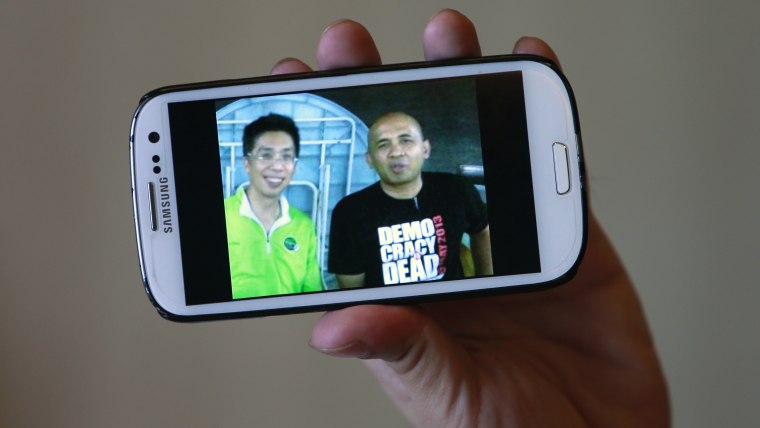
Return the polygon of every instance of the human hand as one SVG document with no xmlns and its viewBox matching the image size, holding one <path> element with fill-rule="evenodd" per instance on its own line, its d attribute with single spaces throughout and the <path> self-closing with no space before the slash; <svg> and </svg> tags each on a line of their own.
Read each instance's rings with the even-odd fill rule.
<svg viewBox="0 0 760 428">
<path fill-rule="evenodd" d="M 326 313 L 314 327 L 310 346 L 331 356 L 362 358 L 387 394 L 415 425 L 435 427 L 456 426 L 540 426 L 573 426 L 657 427 L 669 425 L 669 405 L 666 385 L 640 304 L 627 274 L 596 219 L 590 215 L 586 255 L 575 278 L 567 284 L 542 292 L 411 306 L 363 305 Z M 321 36 L 316 59 L 321 70 L 378 64 L 382 61 L 369 32 L 357 22 L 341 20 L 331 25 Z M 425 57 L 429 60 L 480 56 L 480 49 L 474 26 L 464 15 L 450 9 L 437 13 L 426 26 L 423 38 Z M 539 38 L 525 37 L 516 42 L 513 52 L 540 55 L 560 63 L 551 48 Z M 297 59 L 285 59 L 273 67 L 274 74 L 307 71 L 311 68 Z"/>
</svg>

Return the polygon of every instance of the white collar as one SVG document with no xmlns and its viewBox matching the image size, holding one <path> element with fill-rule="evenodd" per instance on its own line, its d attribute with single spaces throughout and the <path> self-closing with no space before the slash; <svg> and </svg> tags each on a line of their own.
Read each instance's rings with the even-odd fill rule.
<svg viewBox="0 0 760 428">
<path fill-rule="evenodd" d="M 289 205 L 285 196 L 281 194 L 279 202 L 281 214 L 275 221 L 270 229 L 270 232 L 283 225 L 289 223 L 291 219 L 289 216 Z M 254 212 L 247 194 L 247 186 L 242 189 L 243 193 L 243 198 L 239 209 L 239 213 L 241 216 L 249 218 L 263 226 L 261 222 Z"/>
</svg>

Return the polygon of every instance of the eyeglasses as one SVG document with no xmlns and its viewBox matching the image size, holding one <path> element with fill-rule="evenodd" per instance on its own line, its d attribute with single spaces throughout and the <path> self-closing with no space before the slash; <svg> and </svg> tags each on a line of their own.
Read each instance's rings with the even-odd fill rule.
<svg viewBox="0 0 760 428">
<path fill-rule="evenodd" d="M 278 160 L 287 165 L 291 165 L 295 164 L 298 160 L 294 153 L 288 152 L 279 153 L 269 150 L 263 150 L 256 154 L 252 153 L 252 152 L 247 155 L 249 158 L 254 159 L 264 164 L 270 165 Z"/>
</svg>

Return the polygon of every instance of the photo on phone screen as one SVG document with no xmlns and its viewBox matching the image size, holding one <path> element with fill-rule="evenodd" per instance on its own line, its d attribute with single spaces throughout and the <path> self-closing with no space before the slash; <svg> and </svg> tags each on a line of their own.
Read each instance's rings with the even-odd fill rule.
<svg viewBox="0 0 760 428">
<path fill-rule="evenodd" d="M 490 75 L 364 86 L 232 99 L 171 103 L 169 107 L 178 204 L 183 213 L 180 224 L 187 305 L 308 292 L 336 292 L 343 288 L 395 286 L 413 283 L 426 283 L 492 275 L 509 275 L 540 272 L 523 88 L 520 71 Z M 212 180 L 200 170 L 217 171 Z"/>
</svg>

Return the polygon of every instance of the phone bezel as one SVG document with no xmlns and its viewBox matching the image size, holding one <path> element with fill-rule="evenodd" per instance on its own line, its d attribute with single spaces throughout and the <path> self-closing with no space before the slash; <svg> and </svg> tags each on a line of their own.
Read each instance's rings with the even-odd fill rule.
<svg viewBox="0 0 760 428">
<path fill-rule="evenodd" d="M 245 317 L 327 310 L 361 303 L 406 303 L 539 290 L 548 288 L 568 280 L 574 276 L 585 249 L 587 222 L 585 177 L 577 109 L 573 93 L 566 78 L 554 64 L 545 58 L 527 55 L 507 55 L 466 60 L 412 63 L 378 67 L 198 83 L 163 87 L 146 94 L 141 100 L 133 119 L 130 138 L 133 201 L 139 260 L 145 290 L 161 315 L 176 322 Z M 179 229 L 168 238 L 165 233 L 153 234 L 146 220 L 145 183 L 143 170 L 145 161 L 138 160 L 135 139 L 142 139 L 140 129 L 161 129 L 163 143 L 153 146 L 162 148 L 165 176 L 173 177 L 169 143 L 170 138 L 166 103 L 187 100 L 210 99 L 332 88 L 339 79 L 341 86 L 354 86 L 364 78 L 387 72 L 414 73 L 421 71 L 452 71 L 451 67 L 494 64 L 514 64 L 520 61 L 551 70 L 550 77 L 562 91 L 563 105 L 567 133 L 563 140 L 570 150 L 573 172 L 571 186 L 577 190 L 573 195 L 575 206 L 575 241 L 573 249 L 574 260 L 562 266 L 560 275 L 551 274 L 549 279 L 536 281 L 541 276 L 547 277 L 543 267 L 544 255 L 549 246 L 539 218 L 546 210 L 537 206 L 536 211 L 542 268 L 542 273 L 458 280 L 438 283 L 431 293 L 431 287 L 412 284 L 401 287 L 368 288 L 316 294 L 329 297 L 320 299 L 329 301 L 315 303 L 314 294 L 273 296 L 258 299 L 189 306 L 185 305 L 181 261 L 179 257 Z M 169 222 L 176 225 L 176 197 L 169 186 L 170 200 L 174 205 Z M 530 136 L 531 166 L 536 163 L 534 139 Z M 526 84 L 526 110 L 533 110 L 527 105 L 538 98 L 529 95 Z M 154 261 L 151 254 L 162 253 L 160 267 Z M 476 288 L 463 290 L 463 282 Z M 537 195 L 536 179 L 534 171 L 534 186 Z M 322 86 L 313 84 L 321 81 Z"/>
</svg>

